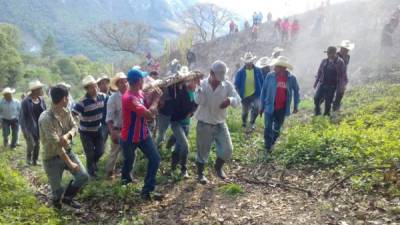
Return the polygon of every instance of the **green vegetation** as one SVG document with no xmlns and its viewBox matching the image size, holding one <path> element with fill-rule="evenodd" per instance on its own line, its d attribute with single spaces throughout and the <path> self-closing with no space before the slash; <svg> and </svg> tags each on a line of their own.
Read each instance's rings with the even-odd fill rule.
<svg viewBox="0 0 400 225">
<path fill-rule="evenodd" d="M 242 188 L 239 184 L 231 183 L 229 183 L 219 188 L 219 190 L 225 194 L 230 196 L 235 197 L 239 195 L 244 193 L 243 189 Z"/>
<path fill-rule="evenodd" d="M 334 168 L 342 173 L 348 173 L 358 168 L 365 167 L 384 167 L 393 168 L 400 163 L 400 140 L 396 137 L 400 137 L 400 99 L 393 94 L 400 92 L 400 85 L 386 84 L 381 83 L 362 87 L 348 93 L 342 118 L 338 121 L 320 117 L 313 118 L 308 124 L 298 120 L 291 121 L 290 128 L 286 129 L 276 147 L 274 155 L 278 162 L 289 168 L 293 167 Z M 357 187 L 369 191 L 381 186 L 396 195 L 400 194 L 398 188 L 393 179 L 388 179 L 381 170 L 375 170 L 353 177 L 352 182 Z"/>
<path fill-rule="evenodd" d="M 30 188 L 27 180 L 16 170 L 11 168 L 10 165 L 9 156 L 2 152 L 0 155 L 1 158 L 0 163 L 0 206 L 0 224 L 29 224 L 33 225 L 52 224 L 59 224 L 62 222 L 58 214 L 52 209 L 39 202 L 35 195 Z"/>
</svg>

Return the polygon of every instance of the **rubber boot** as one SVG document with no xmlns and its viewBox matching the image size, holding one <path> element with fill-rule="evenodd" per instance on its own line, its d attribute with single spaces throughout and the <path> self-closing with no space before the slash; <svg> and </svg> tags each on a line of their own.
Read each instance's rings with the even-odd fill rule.
<svg viewBox="0 0 400 225">
<path fill-rule="evenodd" d="M 67 188 L 64 193 L 63 200 L 62 198 L 62 203 L 63 203 L 72 207 L 72 208 L 79 209 L 81 208 L 81 205 L 77 202 L 72 199 L 77 195 L 78 191 L 79 193 L 80 188 L 72 186 L 72 184 L 73 180 L 71 180 Z"/>
<path fill-rule="evenodd" d="M 217 176 L 222 179 L 226 179 L 227 178 L 225 173 L 224 172 L 222 168 L 225 163 L 225 161 L 219 158 L 217 158 L 215 163 L 214 167 L 216 171 Z"/>
<path fill-rule="evenodd" d="M 197 171 L 198 179 L 197 177 L 198 182 L 202 184 L 206 184 L 208 183 L 208 179 L 204 176 L 204 169 L 205 165 L 202 163 L 197 162 L 196 165 L 197 163 Z"/>
</svg>

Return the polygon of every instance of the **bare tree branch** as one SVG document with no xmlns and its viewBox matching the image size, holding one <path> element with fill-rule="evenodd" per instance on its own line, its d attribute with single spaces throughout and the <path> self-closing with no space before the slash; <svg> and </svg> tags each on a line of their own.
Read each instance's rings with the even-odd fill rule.
<svg viewBox="0 0 400 225">
<path fill-rule="evenodd" d="M 184 22 L 191 27 L 195 27 L 197 30 L 199 36 L 202 41 L 206 41 L 215 39 L 218 34 L 233 16 L 233 14 L 229 11 L 214 4 L 208 3 L 199 3 L 186 10 L 183 15 Z"/>
<path fill-rule="evenodd" d="M 149 27 L 143 24 L 131 22 L 124 21 L 124 22 L 115 23 L 111 22 L 103 22 L 88 31 L 89 38 L 95 42 L 99 45 L 112 51 L 121 52 L 125 52 L 130 53 L 134 55 L 139 53 L 147 48 L 148 44 L 148 40 L 150 33 Z"/>
</svg>

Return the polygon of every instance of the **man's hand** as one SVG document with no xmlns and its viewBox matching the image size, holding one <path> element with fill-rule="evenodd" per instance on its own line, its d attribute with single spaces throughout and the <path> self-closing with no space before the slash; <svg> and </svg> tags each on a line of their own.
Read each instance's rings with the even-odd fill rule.
<svg viewBox="0 0 400 225">
<path fill-rule="evenodd" d="M 77 163 L 73 162 L 71 162 L 69 166 L 69 169 L 73 172 L 78 172 L 80 169 L 79 165 Z"/>
<path fill-rule="evenodd" d="M 230 100 L 228 97 L 227 99 L 223 101 L 220 105 L 220 108 L 223 109 L 227 108 L 230 104 Z"/>
<path fill-rule="evenodd" d="M 111 133 L 111 138 L 113 142 L 113 143 L 118 144 L 119 142 L 119 134 L 116 130 L 112 130 Z"/>
<path fill-rule="evenodd" d="M 259 115 L 261 118 L 264 112 L 264 109 L 260 109 L 259 114 Z"/>
<path fill-rule="evenodd" d="M 60 138 L 59 142 L 61 146 L 65 148 L 66 147 L 69 145 L 69 134 L 67 134 L 65 135 L 60 137 Z"/>
</svg>

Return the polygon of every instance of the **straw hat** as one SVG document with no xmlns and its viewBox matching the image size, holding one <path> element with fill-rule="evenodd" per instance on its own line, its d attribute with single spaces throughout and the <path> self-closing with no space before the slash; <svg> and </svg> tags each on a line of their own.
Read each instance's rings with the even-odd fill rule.
<svg viewBox="0 0 400 225">
<path fill-rule="evenodd" d="M 34 80 L 36 81 L 31 81 L 29 84 L 29 90 L 31 91 L 41 88 L 43 88 L 45 85 L 38 80 Z"/>
<path fill-rule="evenodd" d="M 178 75 L 183 76 L 188 75 L 190 72 L 188 67 L 186 66 L 182 66 L 178 72 L 177 71 Z"/>
<path fill-rule="evenodd" d="M 125 73 L 121 72 L 117 73 L 111 80 L 111 81 L 110 85 L 111 89 L 116 90 L 118 90 L 117 83 L 119 80 L 123 79 L 127 79 L 127 75 L 126 77 Z"/>
<path fill-rule="evenodd" d="M 3 95 L 6 94 L 11 94 L 15 93 L 15 89 L 9 88 L 11 87 L 5 87 L 7 88 L 3 89 L 2 93 Z"/>
<path fill-rule="evenodd" d="M 258 57 L 254 56 L 253 55 L 251 52 L 246 52 L 244 56 L 242 57 L 241 58 L 242 61 L 246 63 L 251 63 Z"/>
<path fill-rule="evenodd" d="M 97 84 L 97 83 L 93 76 L 89 75 L 85 77 L 82 81 L 82 83 L 83 87 L 88 87 L 86 86 Z"/>
<path fill-rule="evenodd" d="M 175 58 L 171 61 L 171 65 L 174 65 L 178 63 L 179 61 L 179 60 Z"/>
<path fill-rule="evenodd" d="M 106 81 L 110 82 L 110 78 L 106 75 L 104 74 L 95 81 L 98 83 L 99 83 L 104 80 L 108 80 Z"/>
<path fill-rule="evenodd" d="M 270 66 L 281 66 L 286 68 L 290 70 L 294 69 L 293 68 L 293 66 L 289 63 L 289 59 L 287 57 L 283 56 L 279 56 L 278 58 L 272 60 L 270 64 Z"/>
<path fill-rule="evenodd" d="M 354 43 L 353 43 L 348 40 L 343 40 L 340 45 L 340 47 L 344 48 L 350 51 L 354 49 L 355 45 Z"/>
<path fill-rule="evenodd" d="M 71 85 L 64 82 L 61 82 L 56 85 L 58 85 L 66 87 L 68 89 L 70 89 L 72 86 Z"/>
<path fill-rule="evenodd" d="M 259 68 L 263 68 L 269 66 L 271 65 L 269 65 L 271 61 L 272 60 L 268 57 L 263 57 L 259 59 L 255 65 L 257 65 L 255 66 Z"/>
<path fill-rule="evenodd" d="M 212 64 L 211 69 L 214 73 L 218 81 L 225 81 L 226 79 L 226 74 L 228 73 L 229 69 L 225 63 L 223 61 L 217 60 Z"/>
<path fill-rule="evenodd" d="M 284 49 L 279 47 L 275 47 L 273 50 L 273 53 L 281 52 L 285 50 Z"/>
</svg>

